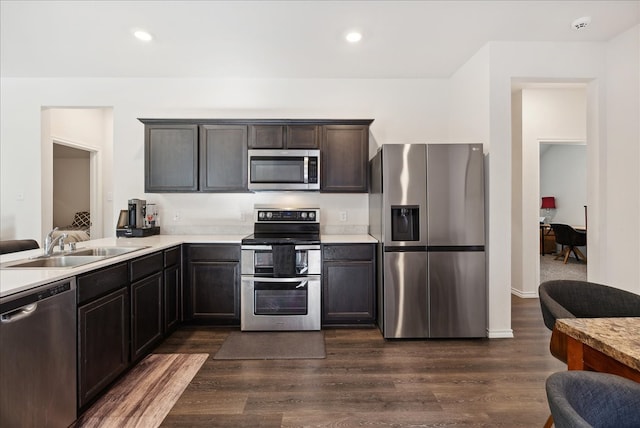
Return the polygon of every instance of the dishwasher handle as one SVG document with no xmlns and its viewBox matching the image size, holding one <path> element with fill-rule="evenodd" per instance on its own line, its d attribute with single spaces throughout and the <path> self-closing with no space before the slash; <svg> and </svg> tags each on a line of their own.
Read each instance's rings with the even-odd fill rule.
<svg viewBox="0 0 640 428">
<path fill-rule="evenodd" d="M 0 323 L 8 323 L 15 322 L 28 317 L 32 315 L 37 309 L 38 304 L 36 303 L 29 304 L 22 307 L 1 315 L 0 318 Z"/>
</svg>

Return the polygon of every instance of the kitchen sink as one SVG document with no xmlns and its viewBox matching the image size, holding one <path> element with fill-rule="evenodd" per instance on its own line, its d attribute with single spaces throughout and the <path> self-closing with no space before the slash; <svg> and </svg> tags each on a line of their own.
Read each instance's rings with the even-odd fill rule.
<svg viewBox="0 0 640 428">
<path fill-rule="evenodd" d="M 104 259 L 104 256 L 54 256 L 50 257 L 44 257 L 27 260 L 22 260 L 15 262 L 8 262 L 3 264 L 2 268 L 68 268 L 75 267 Z"/>
<path fill-rule="evenodd" d="M 54 253 L 50 256 L 38 256 L 34 258 L 20 260 L 3 263 L 0 268 L 14 268 L 18 269 L 33 268 L 51 269 L 60 268 L 71 268 L 117 256 L 140 250 L 149 247 L 145 246 L 138 247 L 100 247 L 80 249 L 70 252 L 58 253 Z"/>
</svg>

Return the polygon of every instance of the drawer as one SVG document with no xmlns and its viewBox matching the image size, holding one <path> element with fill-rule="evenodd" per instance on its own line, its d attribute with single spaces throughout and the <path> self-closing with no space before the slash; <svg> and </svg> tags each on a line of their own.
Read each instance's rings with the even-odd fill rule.
<svg viewBox="0 0 640 428">
<path fill-rule="evenodd" d="M 131 263 L 130 280 L 133 282 L 150 275 L 161 271 L 163 267 L 163 252 L 158 252 L 135 259 Z"/>
<path fill-rule="evenodd" d="M 83 275 L 77 276 L 77 282 L 78 304 L 82 304 L 88 301 L 128 285 L 128 267 L 127 263 L 122 263 Z"/>
<path fill-rule="evenodd" d="M 198 244 L 194 245 L 189 245 L 188 250 L 188 261 L 204 260 L 223 261 L 240 261 L 240 245 L 228 244 L 230 245 L 222 244 L 205 244 L 201 245 Z"/>
<path fill-rule="evenodd" d="M 328 245 L 323 245 L 323 259 L 327 261 L 334 260 L 364 260 L 368 261 L 373 260 L 375 246 L 371 244 L 332 244 Z"/>
<path fill-rule="evenodd" d="M 175 248 L 171 248 L 164 251 L 164 266 L 165 268 L 179 264 L 180 260 L 180 247 L 173 247 Z"/>
</svg>

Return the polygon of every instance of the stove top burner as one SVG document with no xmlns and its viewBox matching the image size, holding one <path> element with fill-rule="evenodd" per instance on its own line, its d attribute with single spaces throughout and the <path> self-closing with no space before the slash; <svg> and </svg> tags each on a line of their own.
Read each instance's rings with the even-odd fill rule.
<svg viewBox="0 0 640 428">
<path fill-rule="evenodd" d="M 278 208 L 256 207 L 254 210 L 255 217 L 254 230 L 254 234 L 246 237 L 242 240 L 242 244 L 249 245 L 294 244 L 320 244 L 320 221 L 319 216 L 320 212 L 318 208 Z"/>
</svg>

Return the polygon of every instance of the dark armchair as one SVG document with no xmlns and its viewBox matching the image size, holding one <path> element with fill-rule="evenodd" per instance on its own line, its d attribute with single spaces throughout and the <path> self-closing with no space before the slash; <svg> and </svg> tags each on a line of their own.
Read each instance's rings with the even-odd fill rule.
<svg viewBox="0 0 640 428">
<path fill-rule="evenodd" d="M 553 332 L 550 341 L 550 351 L 553 356 L 563 362 L 567 364 L 567 340 L 565 335 L 557 333 L 554 329 L 556 319 L 571 318 L 636 317 L 640 317 L 640 295 L 612 287 L 596 283 L 572 280 L 553 280 L 542 283 L 539 287 L 540 304 L 544 323 L 547 328 Z M 552 416 L 546 421 L 545 428 L 551 426 L 556 415 L 552 410 Z M 548 397 L 550 405 L 553 411 L 552 398 Z M 570 426 L 557 423 L 556 427 Z M 576 427 L 589 425 L 575 425 Z"/>
<path fill-rule="evenodd" d="M 637 428 L 640 424 L 640 383 L 621 377 L 609 374 L 584 371 L 566 371 L 552 374 L 546 381 L 546 389 L 548 401 L 556 428 L 581 428 L 598 427 Z"/>
<path fill-rule="evenodd" d="M 555 257 L 557 259 L 564 256 L 564 263 L 567 263 L 570 253 L 573 252 L 577 260 L 580 260 L 579 255 L 586 263 L 587 259 L 578 247 L 586 245 L 586 232 L 577 230 L 570 226 L 565 224 L 553 223 L 550 225 L 554 232 L 556 243 L 563 245 L 563 251 Z"/>
<path fill-rule="evenodd" d="M 541 309 L 545 325 L 548 329 L 553 331 L 556 319 L 563 318 L 592 318 L 615 317 L 640 317 L 640 295 L 616 288 L 592 282 L 569 280 L 553 280 L 542 283 L 539 287 L 539 293 Z M 555 357 L 566 363 L 566 343 L 553 334 L 551 338 L 550 350 Z"/>
<path fill-rule="evenodd" d="M 5 254 L 9 253 L 22 251 L 40 248 L 36 240 L 30 239 L 25 239 L 21 240 L 8 240 L 0 241 L 0 254 Z"/>
</svg>

